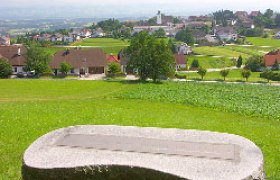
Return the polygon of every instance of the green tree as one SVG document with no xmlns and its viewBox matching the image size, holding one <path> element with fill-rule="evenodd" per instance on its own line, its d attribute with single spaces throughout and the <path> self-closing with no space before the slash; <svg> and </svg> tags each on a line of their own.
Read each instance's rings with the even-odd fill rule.
<svg viewBox="0 0 280 180">
<path fill-rule="evenodd" d="M 261 70 L 264 66 L 263 58 L 262 56 L 258 56 L 254 55 L 254 56 L 249 57 L 245 64 L 245 69 L 247 69 L 253 72 L 257 72 Z"/>
<path fill-rule="evenodd" d="M 110 32 L 118 30 L 121 28 L 121 24 L 120 24 L 119 20 L 113 19 L 110 19 L 106 20 L 98 22 L 98 25 L 97 23 L 96 27 L 100 27 L 103 31 L 108 32 Z"/>
<path fill-rule="evenodd" d="M 237 61 L 236 67 L 240 68 L 242 66 L 243 60 L 242 56 L 240 55 Z"/>
<path fill-rule="evenodd" d="M 175 44 L 171 38 L 170 38 L 168 42 L 168 45 L 172 52 L 174 54 L 178 52 L 178 50 Z"/>
<path fill-rule="evenodd" d="M 165 30 L 162 28 L 160 28 L 154 32 L 154 35 L 157 37 L 165 37 L 166 35 Z"/>
<path fill-rule="evenodd" d="M 158 42 L 155 36 L 151 36 L 146 32 L 140 32 L 139 34 L 131 39 L 131 43 L 129 47 L 124 52 L 129 59 L 128 64 L 128 68 L 133 70 L 137 72 L 141 80 L 145 80 L 150 77 L 154 82 L 159 81 L 163 77 L 173 77 L 175 72 L 175 68 L 174 67 L 175 63 L 174 56 L 171 51 L 170 47 L 166 45 L 166 44 L 163 40 Z"/>
<path fill-rule="evenodd" d="M 199 61 L 196 59 L 195 58 L 192 62 L 190 67 L 193 68 L 199 68 L 200 64 L 199 66 Z"/>
<path fill-rule="evenodd" d="M 275 18 L 275 23 L 276 27 L 278 27 L 279 29 L 280 25 L 280 14 L 278 12 Z"/>
<path fill-rule="evenodd" d="M 278 58 L 276 58 L 274 63 L 272 67 L 273 70 L 278 71 L 279 69 L 279 65 Z"/>
<path fill-rule="evenodd" d="M 0 78 L 8 78 L 12 73 L 12 67 L 9 63 L 8 60 L 7 60 L 3 58 L 1 58 L 0 61 Z"/>
<path fill-rule="evenodd" d="M 228 75 L 230 71 L 225 69 L 223 70 L 221 70 L 220 72 L 221 76 L 224 78 L 224 82 L 225 80 Z"/>
<path fill-rule="evenodd" d="M 69 63 L 65 62 L 61 62 L 60 67 L 61 74 L 62 72 L 64 75 L 68 75 L 67 74 L 71 69 L 71 65 Z"/>
<path fill-rule="evenodd" d="M 247 82 L 248 80 L 248 79 L 251 75 L 251 71 L 247 69 L 243 69 L 241 72 L 242 77 L 246 79 Z"/>
<path fill-rule="evenodd" d="M 28 71 L 35 71 L 36 74 L 40 74 L 42 73 L 49 72 L 50 70 L 49 63 L 51 59 L 50 55 L 46 52 L 45 52 L 43 48 L 39 47 L 38 44 L 34 43 L 29 43 L 27 47 L 27 58 L 25 70 Z"/>
<path fill-rule="evenodd" d="M 264 14 L 263 16 L 267 18 L 271 18 L 273 16 L 274 12 L 273 10 L 269 9 L 267 9 Z"/>
<path fill-rule="evenodd" d="M 233 19 L 234 17 L 233 11 L 227 10 L 219 10 L 221 11 L 217 11 L 213 13 L 213 16 L 215 20 L 217 25 L 220 25 L 224 27 L 228 26 L 228 21 L 229 19 Z"/>
<path fill-rule="evenodd" d="M 107 72 L 108 70 L 108 73 L 115 75 L 117 73 L 121 72 L 120 64 L 115 62 L 111 62 L 110 64 L 109 62 L 108 68 Z"/>
<path fill-rule="evenodd" d="M 186 43 L 190 45 L 193 45 L 195 42 L 195 40 L 192 33 L 191 29 L 187 28 L 183 30 L 182 30 L 177 33 L 175 37 L 176 39 L 176 40 L 185 42 Z"/>
<path fill-rule="evenodd" d="M 207 70 L 201 67 L 200 66 L 197 73 L 201 76 L 201 81 L 202 79 L 203 81 L 205 74 L 206 76 Z"/>
<path fill-rule="evenodd" d="M 268 83 L 271 79 L 273 74 L 274 73 L 270 70 L 267 69 L 267 68 L 263 71 L 264 72 L 260 74 L 260 77 L 266 79 Z"/>
</svg>

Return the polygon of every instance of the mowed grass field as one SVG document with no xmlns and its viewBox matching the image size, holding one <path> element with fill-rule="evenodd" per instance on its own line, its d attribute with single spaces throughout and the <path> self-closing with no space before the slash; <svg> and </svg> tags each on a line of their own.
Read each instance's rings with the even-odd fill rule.
<svg viewBox="0 0 280 180">
<path fill-rule="evenodd" d="M 280 95 L 279 87 L 260 85 L 232 85 L 220 83 L 210 84 L 205 83 L 165 82 L 158 84 L 121 81 L 86 81 L 64 80 L 0 80 L 0 122 L 1 126 L 0 133 L 0 179 L 19 179 L 23 154 L 26 148 L 35 140 L 49 131 L 68 126 L 90 124 L 109 124 L 129 126 L 133 126 L 193 129 L 232 133 L 243 136 L 253 141 L 261 148 L 265 158 L 265 171 L 268 177 L 272 177 L 276 179 L 280 177 L 280 113 L 279 109 L 280 105 L 279 99 Z"/>
<path fill-rule="evenodd" d="M 204 68 L 221 68 L 235 66 L 236 64 L 236 60 L 232 60 L 232 58 L 212 57 L 214 56 L 200 56 L 190 55 L 187 57 L 188 61 L 188 66 L 192 66 L 191 65 L 194 59 L 198 60 L 200 66 Z"/>
<path fill-rule="evenodd" d="M 255 37 L 247 37 L 246 40 L 247 41 L 251 43 L 256 46 L 270 46 L 276 48 L 280 48 L 280 40 L 274 39 L 271 37 L 267 38 Z"/>
<path fill-rule="evenodd" d="M 102 48 L 103 49 L 105 53 L 110 54 L 110 53 L 114 54 L 118 54 L 121 50 L 129 45 L 129 43 L 127 40 L 123 40 L 110 38 L 87 38 L 80 41 L 81 42 L 76 42 L 70 45 L 75 46 L 86 46 L 91 47 Z"/>
</svg>

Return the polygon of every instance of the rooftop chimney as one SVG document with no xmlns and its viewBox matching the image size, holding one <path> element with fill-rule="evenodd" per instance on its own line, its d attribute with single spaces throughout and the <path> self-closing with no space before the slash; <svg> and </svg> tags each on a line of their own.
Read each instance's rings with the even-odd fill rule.
<svg viewBox="0 0 280 180">
<path fill-rule="evenodd" d="M 18 49 L 18 53 L 17 51 L 18 56 L 21 56 L 21 50 L 19 46 Z"/>
</svg>

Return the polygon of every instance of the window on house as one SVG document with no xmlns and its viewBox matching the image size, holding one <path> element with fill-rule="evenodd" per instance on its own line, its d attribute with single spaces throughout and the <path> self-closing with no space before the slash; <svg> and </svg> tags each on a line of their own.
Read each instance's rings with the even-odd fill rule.
<svg viewBox="0 0 280 180">
<path fill-rule="evenodd" d="M 14 70 L 14 72 L 17 72 L 17 67 L 15 67 Z"/>
<path fill-rule="evenodd" d="M 71 69 L 71 73 L 74 73 L 74 69 Z"/>
</svg>

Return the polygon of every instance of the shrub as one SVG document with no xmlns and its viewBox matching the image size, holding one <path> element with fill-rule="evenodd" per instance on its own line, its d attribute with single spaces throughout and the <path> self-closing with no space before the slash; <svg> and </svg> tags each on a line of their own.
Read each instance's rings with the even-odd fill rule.
<svg viewBox="0 0 280 180">
<path fill-rule="evenodd" d="M 280 72 L 275 72 L 267 70 L 264 71 L 264 72 L 260 74 L 260 77 L 266 79 L 267 79 L 268 83 L 271 79 L 271 81 L 280 81 Z"/>
<path fill-rule="evenodd" d="M 266 38 L 268 38 L 270 36 L 266 33 L 261 37 Z"/>
<path fill-rule="evenodd" d="M 276 58 L 274 63 L 272 67 L 272 70 L 278 71 L 279 69 L 279 63 L 277 58 Z"/>
<path fill-rule="evenodd" d="M 8 78 L 12 73 L 12 67 L 8 62 L 6 59 L 0 59 L 0 78 Z"/>
<path fill-rule="evenodd" d="M 263 57 L 259 56 L 254 56 L 256 55 L 252 56 L 249 58 L 248 59 L 245 64 L 245 69 L 249 70 L 253 72 L 257 72 L 261 71 L 261 70 L 264 66 L 263 61 Z"/>
<path fill-rule="evenodd" d="M 191 64 L 191 68 L 193 69 L 194 68 L 199 68 L 199 61 L 196 59 L 194 59 Z"/>
<path fill-rule="evenodd" d="M 236 67 L 240 68 L 242 66 L 243 60 L 242 56 L 240 55 L 237 61 Z"/>
<path fill-rule="evenodd" d="M 110 74 L 114 75 L 115 74 L 120 73 L 121 69 L 120 68 L 120 64 L 115 62 L 111 62 L 113 63 L 109 63 L 107 71 L 107 74 Z"/>
<path fill-rule="evenodd" d="M 61 62 L 60 67 L 60 69 L 61 73 L 66 75 L 71 69 L 71 65 L 69 63 L 65 62 Z"/>
<path fill-rule="evenodd" d="M 178 79 L 186 79 L 186 75 L 182 74 L 177 74 L 176 72 L 175 77 Z"/>
<path fill-rule="evenodd" d="M 197 73 L 201 76 L 201 79 L 202 81 L 207 72 L 207 70 L 201 67 L 200 66 Z"/>
<path fill-rule="evenodd" d="M 251 71 L 247 69 L 243 69 L 241 72 L 242 77 L 247 79 L 245 80 L 248 81 L 248 79 L 251 75 Z"/>
</svg>

